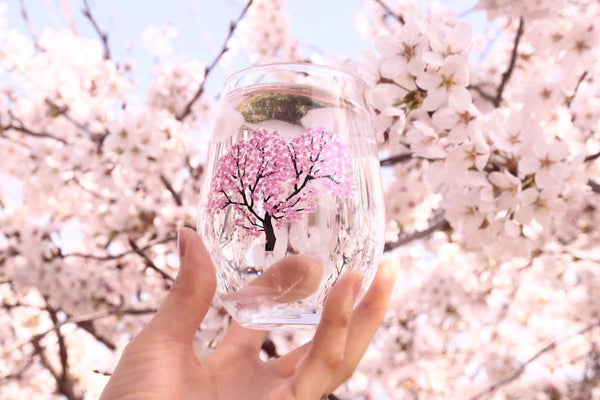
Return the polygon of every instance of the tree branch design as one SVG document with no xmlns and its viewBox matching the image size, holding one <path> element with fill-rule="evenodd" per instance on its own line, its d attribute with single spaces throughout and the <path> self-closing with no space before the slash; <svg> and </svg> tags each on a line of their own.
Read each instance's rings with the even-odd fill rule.
<svg viewBox="0 0 600 400">
<path fill-rule="evenodd" d="M 308 128 L 304 134 L 296 138 L 289 144 L 279 136 L 278 131 L 254 130 L 249 141 L 240 141 L 231 148 L 230 152 L 218 160 L 207 206 L 207 213 L 218 213 L 231 205 L 236 210 L 237 216 L 234 223 L 252 237 L 265 233 L 265 251 L 273 251 L 276 242 L 275 227 L 281 226 L 286 222 L 301 219 L 303 213 L 314 211 L 315 207 L 312 201 L 322 188 L 331 195 L 348 197 L 355 191 L 350 160 L 349 149 L 334 138 L 333 133 L 322 128 Z"/>
</svg>

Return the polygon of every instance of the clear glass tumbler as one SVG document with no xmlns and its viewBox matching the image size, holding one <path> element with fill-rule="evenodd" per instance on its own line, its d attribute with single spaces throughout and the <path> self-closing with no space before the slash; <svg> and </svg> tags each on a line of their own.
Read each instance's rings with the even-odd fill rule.
<svg viewBox="0 0 600 400">
<path fill-rule="evenodd" d="M 318 325 L 326 294 L 345 271 L 357 269 L 364 273 L 363 290 L 371 283 L 383 246 L 384 212 L 382 184 L 375 138 L 364 96 L 364 82 L 350 74 L 328 67 L 309 64 L 274 64 L 249 68 L 233 74 L 225 81 L 215 127 L 209 147 L 201 195 L 198 229 L 206 244 L 216 268 L 218 281 L 217 298 L 241 325 L 261 329 L 284 329 Z"/>
</svg>

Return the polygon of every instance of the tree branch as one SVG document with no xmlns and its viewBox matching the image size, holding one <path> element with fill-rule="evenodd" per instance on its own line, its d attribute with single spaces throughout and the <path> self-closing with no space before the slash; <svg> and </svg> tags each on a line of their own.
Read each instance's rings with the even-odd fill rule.
<svg viewBox="0 0 600 400">
<path fill-rule="evenodd" d="M 472 90 L 479 94 L 482 98 L 492 103 L 493 104 L 495 104 L 495 97 L 484 90 L 480 86 L 476 85 L 469 85 L 467 89 Z"/>
<path fill-rule="evenodd" d="M 524 19 L 521 17 L 519 20 L 519 25 L 515 37 L 513 47 L 509 64 L 506 70 L 502 75 L 501 81 L 497 89 L 495 98 L 494 98 L 493 102 L 496 107 L 498 107 L 502 101 L 502 97 L 505 86 L 510 78 L 514 70 L 515 65 L 518 54 L 518 47 L 522 36 L 524 32 Z"/>
<path fill-rule="evenodd" d="M 78 36 L 77 28 L 72 15 L 71 10 L 67 1 L 68 0 L 59 0 L 63 13 L 71 30 L 72 33 L 76 36 Z"/>
<path fill-rule="evenodd" d="M 399 21 L 403 26 L 405 23 L 403 16 L 401 15 L 396 14 L 384 1 L 380 0 L 372 0 L 376 3 L 381 6 L 384 10 L 386 15 L 388 15 L 394 18 Z"/>
<path fill-rule="evenodd" d="M 98 333 L 94 325 L 93 321 L 83 321 L 75 323 L 79 327 L 87 332 L 91 335 L 98 341 L 103 344 L 109 349 L 114 351 L 117 347 L 112 341 Z"/>
<path fill-rule="evenodd" d="M 577 94 L 582 83 L 585 79 L 587 77 L 588 73 L 587 71 L 584 71 L 578 80 L 578 81 L 574 89 L 572 94 L 566 98 L 566 103 L 567 107 L 570 107 L 573 101 Z"/>
<path fill-rule="evenodd" d="M 161 174 L 160 177 L 161 182 L 163 183 L 166 188 L 171 194 L 175 202 L 178 206 L 182 206 L 182 199 L 180 194 L 176 192 L 169 180 L 168 180 L 164 174 Z"/>
<path fill-rule="evenodd" d="M 54 326 L 31 337 L 17 343 L 2 352 L 2 357 L 6 357 L 12 352 L 30 343 L 34 344 L 39 341 L 48 334 L 52 332 L 66 324 L 73 323 L 78 325 L 82 323 L 94 321 L 111 316 L 117 316 L 130 315 L 134 316 L 152 314 L 156 312 L 157 308 L 143 308 L 145 309 L 127 308 L 123 309 L 117 308 L 113 308 L 68 318 L 55 324 Z"/>
<path fill-rule="evenodd" d="M 80 399 L 81 397 L 76 394 L 75 383 L 72 379 L 69 372 L 68 351 L 63 334 L 59 326 L 55 330 L 59 347 L 59 357 L 61 368 L 61 372 L 56 371 L 52 374 L 56 380 L 57 392 L 64 395 L 69 399 Z M 56 326 L 58 323 L 57 311 L 52 307 L 47 298 L 45 298 L 46 304 L 46 310 L 50 316 L 52 323 Z"/>
<path fill-rule="evenodd" d="M 128 240 L 129 244 L 135 253 L 137 254 L 145 260 L 147 266 L 161 275 L 164 280 L 170 283 L 174 282 L 174 278 L 170 275 L 157 266 L 153 261 L 137 244 L 133 238 L 129 237 Z"/>
<path fill-rule="evenodd" d="M 387 242 L 384 247 L 384 251 L 390 251 L 398 247 L 413 241 L 424 238 L 436 231 L 444 231 L 450 228 L 449 222 L 443 219 L 432 225 L 426 229 L 422 231 L 418 231 L 406 236 L 402 237 L 397 240 L 393 242 Z"/>
<path fill-rule="evenodd" d="M 593 193 L 600 194 L 600 184 L 590 179 L 590 181 L 589 179 L 587 183 L 591 188 Z"/>
<path fill-rule="evenodd" d="M 21 11 L 21 15 L 32 37 L 33 41 L 34 47 L 39 51 L 43 50 L 39 43 L 39 39 L 38 36 L 30 19 L 25 5 L 25 0 L 19 0 L 20 4 Z"/>
<path fill-rule="evenodd" d="M 586 157 L 585 156 L 584 162 L 588 163 L 591 162 L 595 161 L 596 159 L 600 158 L 600 152 L 597 152 L 597 153 L 590 155 Z"/>
<path fill-rule="evenodd" d="M 103 256 L 91 254 L 77 253 L 75 252 L 61 255 L 62 258 L 73 257 L 78 257 L 86 259 L 90 259 L 98 261 L 108 261 L 118 259 L 127 255 L 135 253 L 135 250 L 129 250 L 118 254 L 112 255 L 103 255 Z M 140 250 L 145 251 L 151 248 L 156 245 L 165 243 L 176 240 L 176 236 L 168 236 L 164 238 L 148 244 L 140 248 Z"/>
<path fill-rule="evenodd" d="M 108 36 L 106 32 L 102 31 L 99 25 L 93 16 L 89 5 L 87 0 L 83 0 L 84 8 L 82 11 L 83 15 L 89 20 L 102 42 L 104 50 L 103 56 L 105 60 L 111 59 L 111 54 L 110 49 L 108 43 Z"/>
<path fill-rule="evenodd" d="M 403 153 L 384 159 L 380 160 L 380 166 L 384 167 L 385 166 L 389 166 L 406 161 L 407 161 L 413 158 L 413 157 L 412 153 Z"/>
<path fill-rule="evenodd" d="M 205 67 L 205 72 L 203 81 L 200 84 L 197 90 L 193 96 L 188 102 L 180 114 L 176 116 L 176 120 L 182 121 L 191 114 L 192 108 L 195 103 L 200 97 L 203 94 L 207 78 L 211 72 L 215 67 L 223 55 L 229 50 L 228 43 L 232 37 L 239 23 L 246 14 L 249 8 L 252 4 L 254 0 L 249 0 L 248 2 L 236 20 L 231 22 L 230 25 L 228 34 L 222 46 L 220 51 L 208 67 Z"/>
<path fill-rule="evenodd" d="M 11 120 L 9 124 L 4 126 L 0 126 L 0 132 L 11 130 L 11 129 L 22 133 L 31 136 L 41 138 L 48 138 L 59 142 L 65 145 L 69 144 L 66 140 L 56 136 L 50 134 L 45 132 L 37 132 L 29 129 L 24 126 L 24 124 L 9 111 L 9 116 Z M 13 121 L 17 121 L 18 125 L 13 124 Z"/>
<path fill-rule="evenodd" d="M 497 381 L 485 389 L 481 391 L 472 397 L 471 400 L 477 400 L 482 398 L 487 395 L 491 394 L 500 388 L 510 383 L 519 377 L 525 370 L 527 366 L 544 354 L 554 349 L 574 337 L 587 333 L 600 325 L 600 321 L 596 321 L 569 335 L 568 335 L 560 340 L 554 340 L 545 346 L 524 362 L 511 374 Z"/>
</svg>

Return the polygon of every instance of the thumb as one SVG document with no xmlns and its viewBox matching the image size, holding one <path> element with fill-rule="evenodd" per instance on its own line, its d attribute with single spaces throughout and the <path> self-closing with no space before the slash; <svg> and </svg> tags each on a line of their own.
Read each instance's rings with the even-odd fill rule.
<svg viewBox="0 0 600 400">
<path fill-rule="evenodd" d="M 216 289 L 216 280 L 215 271 L 210 256 L 201 239 L 191 228 L 181 228 L 178 233 L 178 242 L 180 258 L 180 266 L 178 274 L 167 296 L 154 317 L 149 324 L 146 329 L 154 334 L 169 336 L 178 341 L 193 341 L 194 334 L 208 311 Z"/>
</svg>

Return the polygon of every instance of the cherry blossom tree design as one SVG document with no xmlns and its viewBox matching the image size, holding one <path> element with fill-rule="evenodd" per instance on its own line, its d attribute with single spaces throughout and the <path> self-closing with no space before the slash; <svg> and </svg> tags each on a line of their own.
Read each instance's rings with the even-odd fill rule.
<svg viewBox="0 0 600 400">
<path fill-rule="evenodd" d="M 313 201 L 320 190 L 343 198 L 351 196 L 355 189 L 349 149 L 335 138 L 332 132 L 320 127 L 306 129 L 305 133 L 297 137 L 288 143 L 279 135 L 278 131 L 254 130 L 249 139 L 237 142 L 229 151 L 217 161 L 206 210 L 209 213 L 219 213 L 231 206 L 236 212 L 234 223 L 245 230 L 247 234 L 258 237 L 263 231 L 265 235 L 265 251 L 273 251 L 276 241 L 274 227 L 279 227 L 287 222 L 301 219 L 303 213 L 312 212 L 316 207 Z"/>
</svg>

